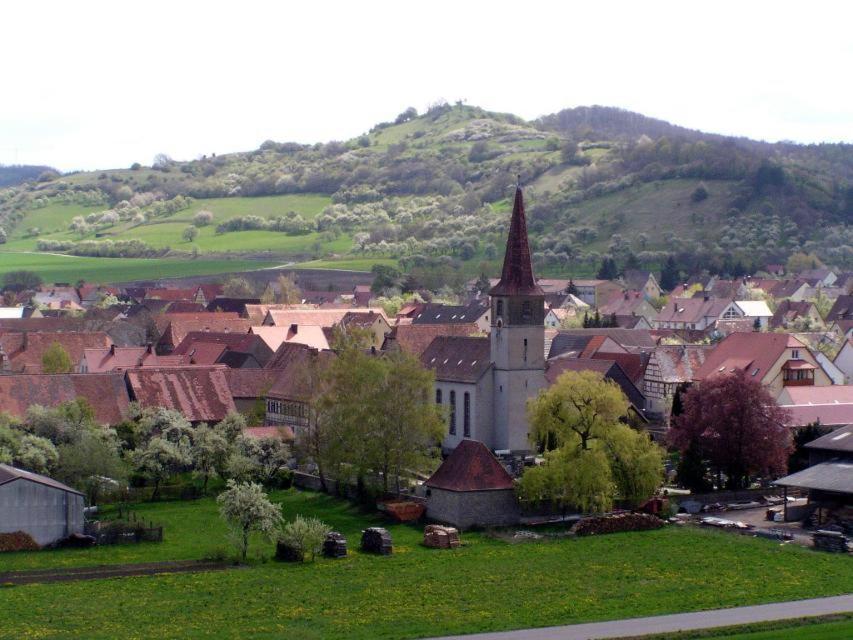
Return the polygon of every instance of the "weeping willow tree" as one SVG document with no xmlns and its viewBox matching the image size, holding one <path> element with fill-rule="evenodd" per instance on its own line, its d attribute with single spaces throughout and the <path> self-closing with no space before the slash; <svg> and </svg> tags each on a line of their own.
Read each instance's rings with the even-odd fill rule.
<svg viewBox="0 0 853 640">
<path fill-rule="evenodd" d="M 544 453 L 544 463 L 526 470 L 518 486 L 519 496 L 523 501 L 573 506 L 584 512 L 601 512 L 609 510 L 617 499 L 636 504 L 650 497 L 660 485 L 663 475 L 664 450 L 652 442 L 648 434 L 633 429 L 623 422 L 630 406 L 618 385 L 593 372 L 564 372 L 555 383 L 527 404 L 533 444 Z"/>
</svg>

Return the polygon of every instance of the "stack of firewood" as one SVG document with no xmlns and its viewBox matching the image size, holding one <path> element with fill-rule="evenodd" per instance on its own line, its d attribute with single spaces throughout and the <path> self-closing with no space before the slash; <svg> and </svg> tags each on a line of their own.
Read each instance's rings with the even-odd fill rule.
<svg viewBox="0 0 853 640">
<path fill-rule="evenodd" d="M 636 531 L 654 529 L 662 527 L 664 523 L 658 518 L 649 514 L 635 513 L 623 513 L 604 516 L 590 517 L 581 519 L 572 527 L 572 531 L 578 536 L 612 533 L 627 531 Z"/>
<path fill-rule="evenodd" d="M 847 538 L 840 531 L 818 530 L 812 536 L 815 549 L 832 552 L 846 553 L 850 550 Z"/>
<path fill-rule="evenodd" d="M 347 539 L 339 532 L 332 531 L 327 534 L 323 544 L 323 548 L 322 550 L 323 556 L 330 558 L 341 558 L 347 556 Z"/>
<path fill-rule="evenodd" d="M 433 548 L 456 548 L 460 546 L 460 541 L 458 531 L 456 528 L 439 525 L 426 525 L 424 532 L 424 545 Z"/>
<path fill-rule="evenodd" d="M 363 551 L 370 553 L 375 553 L 383 555 L 390 555 L 392 552 L 392 542 L 390 534 L 385 528 L 379 527 L 372 527 L 362 531 L 361 547 Z"/>
</svg>

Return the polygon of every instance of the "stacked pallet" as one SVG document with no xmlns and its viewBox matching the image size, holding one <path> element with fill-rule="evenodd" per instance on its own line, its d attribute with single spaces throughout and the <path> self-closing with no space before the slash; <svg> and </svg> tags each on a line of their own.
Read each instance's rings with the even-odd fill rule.
<svg viewBox="0 0 853 640">
<path fill-rule="evenodd" d="M 327 534 L 323 544 L 322 552 L 324 557 L 333 558 L 341 558 L 347 556 L 347 540 L 341 533 L 333 531 Z"/>
<path fill-rule="evenodd" d="M 361 549 L 366 552 L 389 556 L 392 552 L 392 542 L 391 537 L 388 531 L 381 527 L 371 527 L 362 531 Z"/>
<path fill-rule="evenodd" d="M 439 525 L 426 525 L 424 532 L 424 545 L 431 548 L 456 548 L 460 546 L 460 541 L 458 531 L 456 528 Z"/>
<path fill-rule="evenodd" d="M 850 551 L 848 539 L 841 532 L 824 530 L 818 530 L 812 535 L 815 549 L 832 552 L 841 553 L 846 553 Z"/>
</svg>

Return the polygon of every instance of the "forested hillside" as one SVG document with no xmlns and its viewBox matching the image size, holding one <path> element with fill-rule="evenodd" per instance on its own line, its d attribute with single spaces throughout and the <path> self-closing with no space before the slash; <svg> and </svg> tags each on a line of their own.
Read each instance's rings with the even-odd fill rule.
<svg viewBox="0 0 853 640">
<path fill-rule="evenodd" d="M 311 265 L 365 267 L 377 261 L 394 261 L 409 269 L 431 270 L 443 277 L 492 269 L 499 258 L 508 210 L 507 195 L 518 180 L 525 186 L 534 256 L 542 273 L 590 274 L 608 254 L 619 263 L 658 268 L 667 255 L 674 255 L 685 272 L 705 268 L 724 273 L 781 261 L 795 251 L 813 252 L 832 265 L 853 266 L 853 146 L 773 144 L 702 133 L 626 111 L 602 107 L 572 108 L 531 122 L 474 107 L 441 103 L 419 116 L 412 108 L 353 140 L 309 145 L 268 141 L 253 151 L 204 157 L 181 163 L 160 155 L 151 166 L 57 176 L 45 174 L 22 185 L 0 190 L 0 223 L 7 239 L 4 251 L 35 251 L 109 257 L 225 257 L 312 260 Z"/>
</svg>

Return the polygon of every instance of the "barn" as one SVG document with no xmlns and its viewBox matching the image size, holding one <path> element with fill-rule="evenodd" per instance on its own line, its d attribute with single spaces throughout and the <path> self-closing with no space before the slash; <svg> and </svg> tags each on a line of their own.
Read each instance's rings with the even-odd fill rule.
<svg viewBox="0 0 853 640">
<path fill-rule="evenodd" d="M 27 533 L 40 545 L 49 545 L 65 538 L 74 533 L 82 533 L 84 525 L 84 494 L 50 478 L 0 463 L 0 533 L 9 533 L 19 531 Z"/>
</svg>

